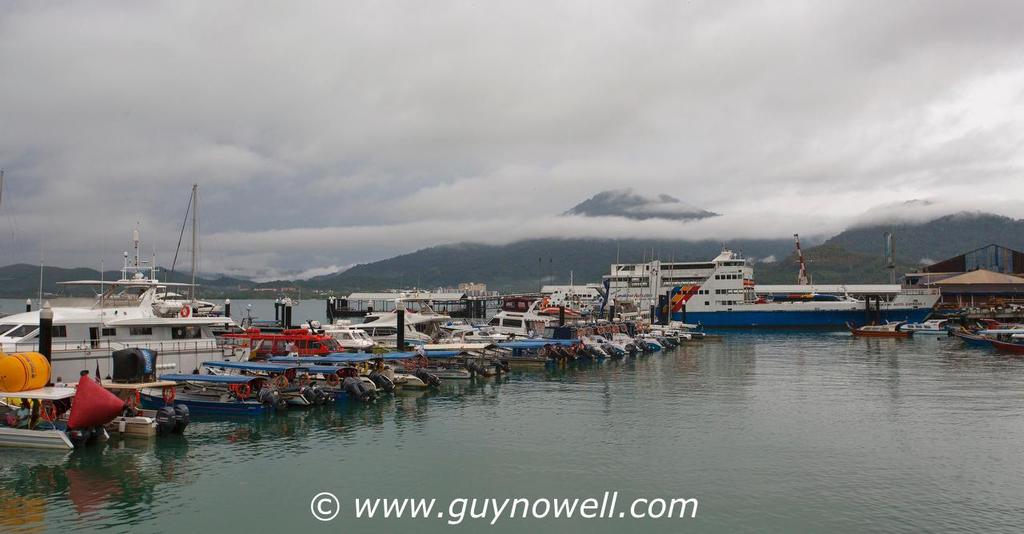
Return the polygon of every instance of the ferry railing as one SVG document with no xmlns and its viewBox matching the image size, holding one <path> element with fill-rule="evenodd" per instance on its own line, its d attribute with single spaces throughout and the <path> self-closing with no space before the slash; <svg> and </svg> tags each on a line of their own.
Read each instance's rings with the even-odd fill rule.
<svg viewBox="0 0 1024 534">
<path fill-rule="evenodd" d="M 52 352 L 85 352 L 88 356 L 93 352 L 111 352 L 127 348 L 147 348 L 160 352 L 179 353 L 221 351 L 221 346 L 213 339 L 185 340 L 141 340 L 134 342 L 115 341 L 103 339 L 96 340 L 62 341 L 52 341 Z M 3 350 L 7 352 L 27 352 L 37 350 L 38 346 L 36 341 L 30 342 L 4 343 Z"/>
</svg>

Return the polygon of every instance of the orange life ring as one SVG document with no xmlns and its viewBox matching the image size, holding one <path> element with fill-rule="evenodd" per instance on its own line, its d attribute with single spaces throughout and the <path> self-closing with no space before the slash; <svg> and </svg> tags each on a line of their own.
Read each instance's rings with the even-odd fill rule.
<svg viewBox="0 0 1024 534">
<path fill-rule="evenodd" d="M 238 399 L 243 400 L 247 399 L 251 393 L 251 389 L 250 384 L 247 383 L 243 384 L 235 384 L 231 385 L 231 389 Z"/>
<path fill-rule="evenodd" d="M 167 405 L 172 405 L 175 398 L 175 387 L 166 387 L 162 389 L 162 398 L 166 406 Z"/>
<path fill-rule="evenodd" d="M 191 306 L 187 306 L 183 305 L 180 310 L 179 312 L 179 316 L 183 318 L 188 318 L 192 315 L 192 311 Z"/>
<path fill-rule="evenodd" d="M 55 405 L 52 401 L 47 400 L 43 401 L 40 407 L 40 415 L 45 421 L 52 422 L 57 419 L 57 409 Z"/>
<path fill-rule="evenodd" d="M 287 387 L 289 383 L 288 379 L 283 375 L 278 375 L 274 377 L 272 381 L 273 385 L 279 389 L 283 389 Z"/>
<path fill-rule="evenodd" d="M 326 375 L 325 379 L 327 384 L 332 387 L 337 387 L 340 383 L 340 379 L 337 373 L 333 373 Z"/>
</svg>

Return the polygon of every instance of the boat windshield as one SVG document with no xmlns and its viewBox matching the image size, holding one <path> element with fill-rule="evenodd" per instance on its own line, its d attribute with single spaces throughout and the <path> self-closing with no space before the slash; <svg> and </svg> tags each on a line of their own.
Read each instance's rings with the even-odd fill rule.
<svg viewBox="0 0 1024 534">
<path fill-rule="evenodd" d="M 3 332 L 1 337 L 20 338 L 24 337 L 29 334 L 38 329 L 38 326 L 34 325 L 23 325 L 5 324 L 0 326 L 0 331 Z"/>
</svg>

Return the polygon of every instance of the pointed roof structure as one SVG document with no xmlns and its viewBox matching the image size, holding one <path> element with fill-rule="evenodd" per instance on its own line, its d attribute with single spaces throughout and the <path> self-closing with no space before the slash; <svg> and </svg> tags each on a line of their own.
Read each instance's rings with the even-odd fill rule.
<svg viewBox="0 0 1024 534">
<path fill-rule="evenodd" d="M 1020 277 L 991 271 L 983 269 L 976 270 L 950 277 L 934 283 L 939 286 L 952 285 L 1020 285 L 1024 286 L 1024 277 Z"/>
</svg>

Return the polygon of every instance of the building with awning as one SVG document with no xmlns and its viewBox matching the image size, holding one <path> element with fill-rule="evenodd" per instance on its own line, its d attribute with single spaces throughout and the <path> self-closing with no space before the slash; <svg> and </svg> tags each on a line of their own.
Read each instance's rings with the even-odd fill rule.
<svg viewBox="0 0 1024 534">
<path fill-rule="evenodd" d="M 995 307 L 1011 304 L 1024 304 L 1024 277 L 990 271 L 985 269 L 978 270 L 947 277 L 935 282 L 931 285 L 940 289 L 942 296 L 940 302 L 944 304 L 954 304 L 958 307 Z"/>
<path fill-rule="evenodd" d="M 939 288 L 942 295 L 939 306 L 947 308 L 997 308 L 1024 305 L 1024 253 L 1000 245 L 990 244 L 923 267 L 919 271 L 905 274 L 904 282 L 907 286 L 918 287 Z"/>
</svg>

